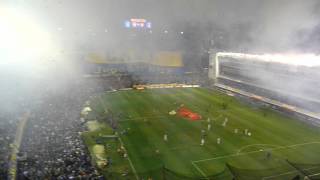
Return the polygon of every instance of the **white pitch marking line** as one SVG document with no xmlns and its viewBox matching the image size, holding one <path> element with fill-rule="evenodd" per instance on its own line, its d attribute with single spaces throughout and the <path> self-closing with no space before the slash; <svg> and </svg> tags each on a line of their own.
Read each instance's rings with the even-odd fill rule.
<svg viewBox="0 0 320 180">
<path fill-rule="evenodd" d="M 167 117 L 169 116 L 160 115 L 162 116 L 158 115 L 160 116 L 148 116 L 142 117 L 144 116 L 133 118 L 125 118 L 124 120 L 120 120 L 120 122 L 131 121 L 145 119 L 158 118 L 162 118 Z"/>
<path fill-rule="evenodd" d="M 294 171 L 290 171 L 283 173 L 275 175 L 264 177 L 263 176 L 262 180 L 271 179 L 272 178 L 281 176 L 294 173 L 299 171 L 295 170 Z"/>
<path fill-rule="evenodd" d="M 268 144 L 249 144 L 251 145 L 247 145 L 240 148 L 237 152 L 237 154 L 240 154 L 242 150 L 244 150 L 246 148 L 253 146 L 271 146 L 280 148 L 281 147 L 285 147 L 283 146 Z"/>
<path fill-rule="evenodd" d="M 257 153 L 258 152 L 262 152 L 259 150 L 255 151 L 253 151 L 246 153 L 242 153 L 236 154 L 238 153 L 226 155 L 224 156 L 220 156 L 212 158 L 205 159 L 194 161 L 191 162 L 197 163 L 200 162 L 213 160 L 226 158 L 228 157 L 241 156 L 249 154 Z M 320 142 L 310 142 L 306 143 L 296 144 L 288 146 L 283 146 L 276 148 L 270 148 L 267 150 L 273 150 L 284 149 L 293 147 L 306 145 L 311 144 L 316 144 L 320 143 Z"/>
<path fill-rule="evenodd" d="M 137 180 L 139 180 L 139 177 L 135 168 L 134 167 L 132 162 L 129 156 L 129 155 L 128 153 L 127 157 L 130 165 L 135 176 Z M 122 146 L 124 146 L 124 144 L 120 136 L 119 135 L 119 140 Z M 104 107 L 105 110 L 105 105 L 101 99 L 102 98 L 99 98 L 101 102 Z"/>
<path fill-rule="evenodd" d="M 300 172 L 297 170 L 293 170 L 295 171 L 290 171 L 283 173 L 275 175 L 264 177 L 263 176 L 262 180 L 270 179 L 276 177 L 282 176 L 288 174 L 293 174 L 291 173 Z M 319 167 L 314 167 L 312 168 L 307 168 L 302 170 L 309 170 L 314 169 Z M 313 175 L 308 175 L 311 176 Z"/>
<path fill-rule="evenodd" d="M 130 165 L 135 176 L 137 180 L 139 180 L 139 177 L 135 168 L 134 167 L 132 162 L 129 156 L 129 155 L 128 153 L 127 157 Z M 121 139 L 119 135 L 119 140 L 122 146 L 124 146 L 122 139 Z"/>
<path fill-rule="evenodd" d="M 208 179 L 210 178 L 207 178 L 207 176 L 195 163 L 191 161 L 192 165 L 196 168 L 199 173 L 200 171 L 200 173 L 204 178 Z"/>
<path fill-rule="evenodd" d="M 317 174 L 308 175 L 311 177 L 320 175 L 320 173 L 315 173 Z"/>
</svg>

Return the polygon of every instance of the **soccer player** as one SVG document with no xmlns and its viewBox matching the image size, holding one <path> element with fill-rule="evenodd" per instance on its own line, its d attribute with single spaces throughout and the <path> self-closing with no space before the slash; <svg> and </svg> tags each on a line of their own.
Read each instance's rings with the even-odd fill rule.
<svg viewBox="0 0 320 180">
<path fill-rule="evenodd" d="M 211 124 L 208 124 L 207 129 L 208 127 L 208 131 L 210 131 L 211 127 Z"/>
<path fill-rule="evenodd" d="M 270 159 L 271 157 L 271 153 L 268 151 L 266 154 L 266 159 Z"/>
<path fill-rule="evenodd" d="M 168 141 L 168 137 L 166 133 L 165 132 L 163 139 L 164 137 L 164 141 L 167 142 Z"/>
<path fill-rule="evenodd" d="M 222 125 L 224 127 L 225 127 L 228 121 L 228 117 L 227 119 L 226 117 Z"/>
<path fill-rule="evenodd" d="M 201 131 L 201 132 L 202 137 L 205 133 L 205 130 L 203 128 Z"/>
<path fill-rule="evenodd" d="M 245 129 L 244 132 L 245 135 L 249 134 L 248 133 L 248 129 Z"/>
<path fill-rule="evenodd" d="M 107 166 L 111 166 L 112 164 L 112 158 L 108 156 L 107 159 Z"/>
<path fill-rule="evenodd" d="M 238 128 L 234 129 L 234 133 L 237 134 L 238 133 L 238 129 L 236 129 Z"/>
<path fill-rule="evenodd" d="M 202 137 L 200 145 L 203 146 L 205 142 L 205 139 L 203 138 Z"/>
<path fill-rule="evenodd" d="M 220 144 L 221 142 L 221 138 L 217 138 L 217 144 Z"/>
</svg>

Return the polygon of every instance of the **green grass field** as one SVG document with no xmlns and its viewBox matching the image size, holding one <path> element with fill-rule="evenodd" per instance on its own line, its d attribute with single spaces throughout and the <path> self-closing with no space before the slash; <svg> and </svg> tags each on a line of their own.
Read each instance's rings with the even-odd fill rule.
<svg viewBox="0 0 320 180">
<path fill-rule="evenodd" d="M 104 126 L 98 130 L 84 133 L 83 137 L 92 154 L 92 148 L 97 142 L 106 146 L 106 156 L 112 159 L 111 165 L 100 169 L 108 179 L 231 179 L 235 177 L 239 179 L 291 179 L 296 175 L 305 173 L 314 178 L 319 177 L 320 167 L 320 132 L 318 128 L 288 117 L 269 109 L 250 106 L 232 97 L 217 91 L 201 88 L 179 88 L 175 89 L 159 89 L 139 91 L 134 90 L 105 93 L 92 98 L 90 107 L 94 110 L 87 119 L 98 119 Z M 177 115 L 169 115 L 170 111 L 179 109 L 181 104 L 202 116 L 202 120 L 192 121 Z M 119 139 L 103 137 L 115 133 L 104 123 L 110 118 L 118 122 L 117 131 Z M 122 143 L 129 156 L 125 159 L 121 153 L 117 152 Z M 205 130 L 205 144 L 201 147 L 200 142 L 203 135 L 202 130 Z M 252 133 L 251 137 L 243 133 L 245 129 Z M 164 141 L 164 134 L 168 134 L 168 142 Z M 213 126 L 207 131 L 208 122 Z M 221 138 L 221 143 L 217 145 L 217 138 Z M 221 125 L 228 118 L 226 126 Z M 235 129 L 240 130 L 235 133 Z M 290 160 L 289 164 L 286 159 Z"/>
</svg>

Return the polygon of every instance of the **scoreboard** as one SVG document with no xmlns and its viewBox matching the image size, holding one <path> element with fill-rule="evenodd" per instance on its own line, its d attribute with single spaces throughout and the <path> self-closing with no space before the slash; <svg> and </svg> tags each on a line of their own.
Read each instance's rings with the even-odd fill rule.
<svg viewBox="0 0 320 180">
<path fill-rule="evenodd" d="M 139 19 L 133 18 L 129 20 L 126 20 L 124 23 L 125 28 L 132 29 L 151 29 L 152 27 L 152 26 L 151 22 L 150 22 L 145 19 Z"/>
</svg>

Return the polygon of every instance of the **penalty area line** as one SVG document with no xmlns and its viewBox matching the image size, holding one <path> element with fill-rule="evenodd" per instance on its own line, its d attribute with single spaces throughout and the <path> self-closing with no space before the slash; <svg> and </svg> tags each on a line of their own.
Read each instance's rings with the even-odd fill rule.
<svg viewBox="0 0 320 180">
<path fill-rule="evenodd" d="M 195 168 L 204 178 L 208 179 L 210 179 L 206 177 L 208 176 L 201 170 L 201 168 L 192 161 L 191 162 L 191 163 Z"/>
<path fill-rule="evenodd" d="M 249 147 L 256 146 L 266 146 L 278 148 L 283 147 L 285 146 L 276 145 L 268 144 L 249 144 L 251 145 L 247 145 L 240 148 L 237 152 L 237 154 L 238 154 L 242 153 L 240 152 Z M 268 149 L 267 147 L 266 149 Z"/>
<path fill-rule="evenodd" d="M 255 150 L 257 151 L 252 151 L 245 153 L 237 153 L 221 156 L 216 157 L 212 158 L 205 159 L 193 161 L 192 162 L 196 163 L 201 162 L 214 160 L 226 158 L 231 157 L 242 156 L 250 154 L 252 154 L 257 153 L 262 151 L 258 150 Z M 295 147 L 307 145 L 312 144 L 319 144 L 320 142 L 316 141 L 315 142 L 311 142 L 305 143 L 297 144 L 286 146 L 282 146 L 275 148 L 270 148 L 264 150 L 274 150 L 285 149 Z"/>
<path fill-rule="evenodd" d="M 159 116 L 156 115 L 154 116 L 144 116 L 133 118 L 124 118 L 123 120 L 119 120 L 119 122 L 134 121 L 138 120 L 151 119 L 157 118 L 158 119 L 167 117 L 169 116 L 161 115 L 157 115 Z"/>
</svg>

